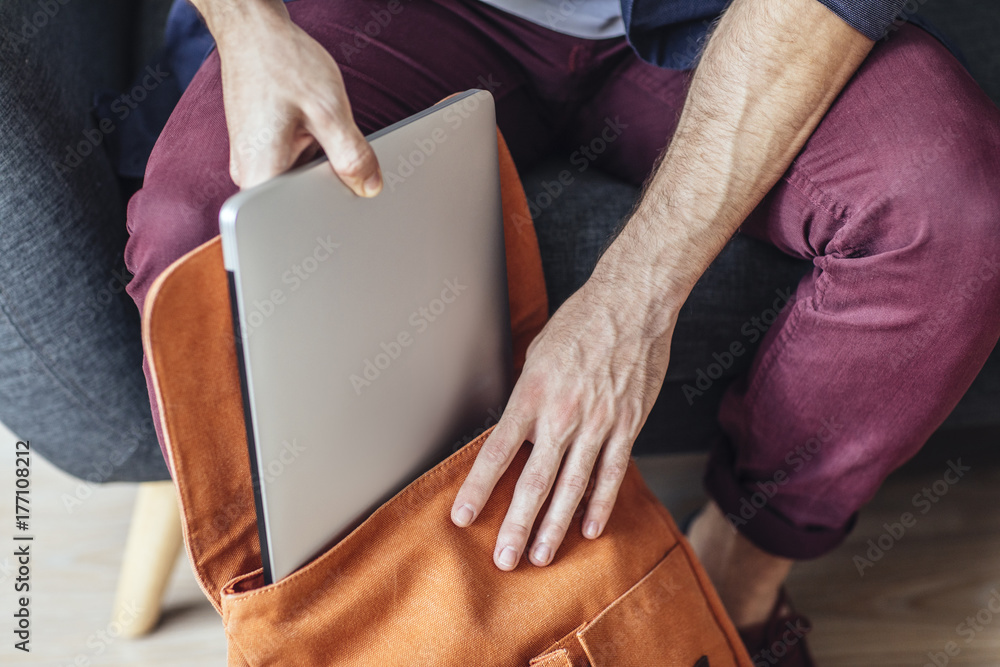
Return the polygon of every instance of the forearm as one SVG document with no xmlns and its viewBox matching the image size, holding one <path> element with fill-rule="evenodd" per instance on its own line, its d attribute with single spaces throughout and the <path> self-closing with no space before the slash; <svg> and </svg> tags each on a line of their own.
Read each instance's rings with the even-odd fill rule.
<svg viewBox="0 0 1000 667">
<path fill-rule="evenodd" d="M 788 168 L 831 104 L 874 44 L 815 0 L 735 0 L 709 41 L 695 74 L 674 136 L 628 224 L 602 258 L 594 274 L 598 280 L 614 282 L 639 306 L 633 316 L 641 318 L 644 331 L 669 336 L 678 310 L 696 282 L 741 223 Z"/>
</svg>

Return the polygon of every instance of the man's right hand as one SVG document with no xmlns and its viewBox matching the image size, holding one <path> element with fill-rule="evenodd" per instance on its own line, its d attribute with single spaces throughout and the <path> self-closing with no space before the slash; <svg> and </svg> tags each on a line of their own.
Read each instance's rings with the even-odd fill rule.
<svg viewBox="0 0 1000 667">
<path fill-rule="evenodd" d="M 281 0 L 194 0 L 214 37 L 220 54 L 223 95 L 230 142 L 230 171 L 234 182 L 242 188 L 249 188 L 314 157 L 321 149 L 325 152 L 336 175 L 358 195 L 372 197 L 381 190 L 382 180 L 376 156 L 354 121 L 340 70 L 332 57 L 320 44 L 292 22 Z"/>
</svg>

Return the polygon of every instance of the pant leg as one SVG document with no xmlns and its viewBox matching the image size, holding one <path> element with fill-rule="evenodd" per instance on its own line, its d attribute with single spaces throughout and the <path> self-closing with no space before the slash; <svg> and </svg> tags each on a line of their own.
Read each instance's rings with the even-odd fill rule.
<svg viewBox="0 0 1000 667">
<path fill-rule="evenodd" d="M 740 530 L 768 552 L 792 558 L 816 557 L 835 547 L 848 532 L 858 509 L 869 501 L 889 473 L 914 455 L 958 403 L 996 345 L 1000 326 L 1000 111 L 942 45 L 919 28 L 906 25 L 875 50 L 839 97 L 781 183 L 746 222 L 743 229 L 815 264 L 799 286 L 794 300 L 768 332 L 748 376 L 730 388 L 719 413 L 728 440 L 715 449 L 706 479 L 710 492 Z"/>
<path fill-rule="evenodd" d="M 871 498 L 887 475 L 915 453 L 952 410 L 973 380 L 1000 336 L 1000 113 L 961 66 L 939 43 L 917 27 L 907 26 L 877 47 L 839 97 L 788 172 L 743 225 L 742 231 L 815 265 L 798 286 L 791 303 L 771 322 L 747 375 L 729 387 L 719 415 L 726 436 L 713 451 L 706 481 L 709 492 L 738 529 L 767 552 L 794 558 L 815 557 L 835 547 L 848 532 L 858 509 Z M 686 88 L 686 76 L 626 61 L 589 104 L 582 105 L 574 135 L 581 145 L 599 136 L 608 116 L 628 125 L 594 164 L 636 184 L 642 182 L 674 128 Z"/>
<path fill-rule="evenodd" d="M 596 54 L 597 60 L 593 66 L 593 76 L 601 80 L 603 84 L 589 90 L 589 96 L 581 101 L 573 117 L 568 123 L 571 129 L 566 133 L 564 150 L 572 151 L 570 161 L 578 172 L 596 168 L 635 186 L 641 186 L 651 173 L 656 162 L 668 144 L 676 128 L 691 80 L 691 72 L 665 69 L 648 64 L 638 58 L 630 49 L 623 53 Z"/>
<path fill-rule="evenodd" d="M 401 4 L 399 13 L 386 18 L 383 4 L 366 0 L 297 0 L 287 6 L 293 19 L 333 54 L 342 71 L 355 119 L 364 133 L 375 131 L 436 103 L 449 94 L 475 87 L 491 89 L 496 101 L 498 121 L 514 157 L 523 166 L 545 153 L 552 132 L 535 104 L 535 93 L 528 89 L 523 67 L 512 53 L 542 52 L 574 39 L 566 36 L 527 35 L 520 32 L 527 23 L 473 0 L 439 0 Z M 218 234 L 218 212 L 224 200 L 237 191 L 229 176 L 229 146 L 223 107 L 218 55 L 213 54 L 195 77 L 168 122 L 150 158 L 143 187 L 130 201 L 128 211 L 129 238 L 125 258 L 134 277 L 127 289 L 141 310 L 152 282 L 175 259 Z"/>
<path fill-rule="evenodd" d="M 100 87 L 122 88 L 131 72 L 132 3 L 109 0 L 44 4 L 26 0 L 0 3 L 0 261 L 0 419 L 44 457 L 67 472 L 93 482 L 162 480 L 168 475 L 156 442 L 142 376 L 137 367 L 142 355 L 138 315 L 124 291 L 124 201 L 103 149 L 103 136 L 90 119 L 91 94 Z"/>
</svg>

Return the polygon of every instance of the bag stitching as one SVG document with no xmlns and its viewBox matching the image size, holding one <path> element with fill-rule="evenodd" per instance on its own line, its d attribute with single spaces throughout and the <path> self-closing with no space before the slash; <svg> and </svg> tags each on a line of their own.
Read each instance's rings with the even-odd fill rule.
<svg viewBox="0 0 1000 667">
<path fill-rule="evenodd" d="M 166 418 L 166 405 L 162 396 L 162 379 L 156 369 L 155 359 L 160 356 L 157 351 L 161 348 L 154 344 L 154 336 L 158 341 L 159 335 L 155 330 L 149 317 L 157 299 L 173 294 L 176 289 L 173 282 L 169 278 L 176 274 L 183 262 L 193 256 L 200 258 L 202 254 L 209 251 L 209 246 L 220 241 L 218 236 L 181 257 L 165 270 L 155 282 L 147 297 L 147 303 L 151 304 L 147 318 L 150 324 L 143 328 L 142 335 L 145 344 L 147 340 L 151 360 L 149 364 L 157 403 L 169 466 L 172 471 L 182 516 L 182 532 L 185 549 L 191 562 L 195 564 L 199 562 L 195 555 L 194 542 L 191 538 L 193 528 L 189 525 L 187 510 L 191 506 L 190 491 L 181 474 L 183 465 L 175 455 L 172 421 Z M 220 591 L 214 593 L 200 567 L 194 567 L 195 574 L 199 584 L 218 613 L 223 616 Z"/>
<path fill-rule="evenodd" d="M 412 495 L 424 487 L 458 462 L 463 461 L 474 452 L 478 451 L 478 447 L 491 432 L 492 428 L 479 436 L 453 455 L 422 476 L 376 510 L 355 530 L 359 530 L 380 515 L 388 511 L 390 506 L 395 504 L 404 495 Z M 315 560 L 282 580 L 249 592 L 229 593 L 228 603 L 232 605 L 244 602 L 257 595 L 277 590 L 291 583 L 298 574 L 312 571 L 318 568 L 324 557 L 331 554 L 342 542 L 336 545 Z M 223 588 L 222 593 L 226 594 L 230 583 L 234 583 L 238 579 L 248 575 L 241 575 L 228 582 Z"/>
</svg>

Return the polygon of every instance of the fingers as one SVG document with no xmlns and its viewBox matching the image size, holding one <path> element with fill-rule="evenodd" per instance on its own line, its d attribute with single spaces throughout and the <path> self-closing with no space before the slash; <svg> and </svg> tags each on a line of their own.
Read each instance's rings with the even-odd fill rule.
<svg viewBox="0 0 1000 667">
<path fill-rule="evenodd" d="M 234 181 L 243 188 L 252 187 L 291 168 L 306 149 L 317 144 L 324 150 L 336 175 L 356 194 L 372 198 L 382 189 L 382 179 L 376 156 L 354 121 L 341 72 L 333 58 L 314 38 L 288 21 L 256 36 L 260 45 L 249 45 L 244 39 L 221 51 L 224 104 L 231 141 L 230 171 Z"/>
<path fill-rule="evenodd" d="M 531 424 L 523 420 L 514 412 L 507 410 L 504 414 L 481 448 L 471 470 L 459 491 L 453 504 L 451 515 L 453 522 L 460 527 L 466 527 L 472 523 L 485 505 L 497 482 L 506 470 L 514 456 L 528 437 Z"/>
<path fill-rule="evenodd" d="M 335 173 L 355 194 L 365 197 L 375 197 L 382 189 L 382 176 L 375 153 L 355 123 L 345 94 L 331 97 L 328 104 L 306 107 L 306 126 L 323 148 Z"/>
<path fill-rule="evenodd" d="M 372 197 L 378 194 L 382 187 L 382 178 L 375 153 L 350 116 L 349 106 L 345 111 L 335 110 L 345 105 L 331 103 L 332 110 L 319 110 L 315 107 L 302 113 L 312 113 L 312 118 L 291 120 L 291 114 L 277 114 L 269 121 L 252 120 L 250 125 L 260 129 L 243 132 L 235 142 L 231 154 L 230 172 L 233 179 L 241 188 L 250 188 L 286 171 L 300 161 L 302 154 L 318 144 L 325 151 L 332 168 L 339 178 L 359 196 Z M 302 131 L 303 123 L 309 131 Z"/>
<path fill-rule="evenodd" d="M 512 570 L 516 567 L 527 544 L 531 530 L 540 509 L 548 496 L 556 477 L 564 450 L 556 446 L 547 436 L 536 442 L 515 487 L 514 496 L 498 535 L 494 553 L 494 561 L 499 569 L 507 571 Z"/>
<path fill-rule="evenodd" d="M 295 122 L 290 119 L 287 114 L 277 113 L 268 121 L 256 117 L 246 120 L 246 129 L 241 131 L 231 147 L 230 172 L 234 182 L 244 189 L 253 187 L 289 169 L 312 142 L 310 138 L 301 136 L 297 133 Z"/>
<path fill-rule="evenodd" d="M 583 535 L 591 540 L 602 534 L 609 519 L 630 461 L 631 445 L 635 437 L 619 432 L 610 438 L 601 455 L 596 474 L 595 485 L 583 521 Z"/>
<path fill-rule="evenodd" d="M 630 460 L 631 439 L 626 435 L 612 437 L 601 450 L 605 435 L 599 431 L 579 433 L 559 471 L 566 447 L 557 439 L 539 437 L 518 480 L 512 501 L 499 532 L 494 552 L 494 562 L 499 569 L 509 571 L 516 567 L 521 558 L 540 510 L 551 492 L 552 499 L 529 552 L 529 560 L 536 566 L 546 566 L 551 562 L 562 543 L 588 487 L 594 464 L 600 459 L 595 476 L 594 490 L 583 521 L 583 536 L 592 539 L 602 534 L 608 521 Z M 470 525 L 479 514 L 489 496 L 527 436 L 527 429 L 518 428 L 517 421 L 510 421 L 501 431 L 502 419 L 483 447 L 452 508 L 452 521 L 461 528 Z"/>
<path fill-rule="evenodd" d="M 497 537 L 493 557 L 499 570 L 514 570 L 524 553 L 537 518 L 552 493 L 527 559 L 538 567 L 552 563 L 593 480 L 593 491 L 583 512 L 582 533 L 593 540 L 604 532 L 630 461 L 631 447 L 656 398 L 669 358 L 669 342 L 654 346 L 646 335 L 624 335 L 615 315 L 605 312 L 616 295 L 598 286 L 594 292 L 580 290 L 564 303 L 534 340 L 503 417 L 482 448 L 453 505 L 452 519 L 460 528 L 473 523 L 524 440 L 535 443 L 521 473 Z"/>
<path fill-rule="evenodd" d="M 604 434 L 582 433 L 569 449 L 562 470 L 559 474 L 548 510 L 538 530 L 529 553 L 529 559 L 534 565 L 544 566 L 550 563 L 561 545 L 576 512 L 588 488 L 592 471 L 601 449 Z"/>
</svg>

